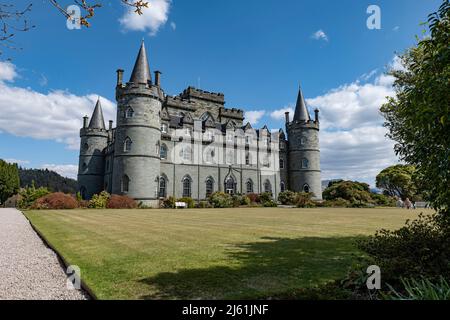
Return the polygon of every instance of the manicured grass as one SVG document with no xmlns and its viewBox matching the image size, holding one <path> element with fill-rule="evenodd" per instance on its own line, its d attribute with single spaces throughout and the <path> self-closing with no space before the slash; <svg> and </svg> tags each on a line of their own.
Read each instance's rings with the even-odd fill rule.
<svg viewBox="0 0 450 320">
<path fill-rule="evenodd" d="M 258 298 L 282 293 L 296 288 L 312 286 L 343 276 L 354 259 L 360 254 L 355 247 L 355 240 L 380 228 L 399 228 L 408 219 L 415 218 L 422 210 L 410 211 L 392 208 L 368 209 L 338 209 L 239 208 L 235 209 L 141 210 L 77 210 L 55 211 L 27 211 L 26 215 L 70 264 L 78 265 L 81 269 L 82 277 L 100 299 L 201 299 Z"/>
</svg>

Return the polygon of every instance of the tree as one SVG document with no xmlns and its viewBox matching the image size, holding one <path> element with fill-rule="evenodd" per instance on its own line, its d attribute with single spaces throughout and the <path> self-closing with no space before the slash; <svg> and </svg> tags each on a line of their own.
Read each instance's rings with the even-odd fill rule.
<svg viewBox="0 0 450 320">
<path fill-rule="evenodd" d="M 10 164 L 0 159 L 0 203 L 4 203 L 9 197 L 17 193 L 19 189 L 20 184 L 17 164 Z"/>
<path fill-rule="evenodd" d="M 332 183 L 331 186 L 324 190 L 323 195 L 324 200 L 332 200 L 340 198 L 347 200 L 353 203 L 358 203 L 360 204 L 364 203 L 368 203 L 371 199 L 370 189 L 368 184 L 354 181 L 337 181 L 339 182 Z"/>
<path fill-rule="evenodd" d="M 414 166 L 408 165 L 395 165 L 387 168 L 381 171 L 376 177 L 376 187 L 384 190 L 388 195 L 393 197 L 397 196 L 403 199 L 409 198 L 411 199 L 417 192 L 417 188 L 413 181 L 413 175 L 415 172 Z"/>
<path fill-rule="evenodd" d="M 418 45 L 410 49 L 400 57 L 405 70 L 393 70 L 389 73 L 395 78 L 396 97 L 390 98 L 386 104 L 381 107 L 381 111 L 385 118 L 385 125 L 389 130 L 388 137 L 397 142 L 395 149 L 396 154 L 407 163 L 415 166 L 418 179 L 418 187 L 427 191 L 425 196 L 432 206 L 442 212 L 449 213 L 450 195 L 450 111 L 449 103 L 450 99 L 450 49 L 449 45 L 450 33 L 450 5 L 449 0 L 444 0 L 438 11 L 429 15 L 428 21 L 429 35 L 418 41 Z"/>
</svg>

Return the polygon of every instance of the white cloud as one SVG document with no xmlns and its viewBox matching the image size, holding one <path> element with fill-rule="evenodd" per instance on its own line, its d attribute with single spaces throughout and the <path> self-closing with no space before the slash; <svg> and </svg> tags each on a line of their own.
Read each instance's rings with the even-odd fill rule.
<svg viewBox="0 0 450 320">
<path fill-rule="evenodd" d="M 328 41 L 328 37 L 323 30 L 322 31 L 321 29 L 317 31 L 311 35 L 312 38 L 316 40 L 321 40 Z"/>
<path fill-rule="evenodd" d="M 265 111 L 264 110 L 261 110 L 257 111 L 249 111 L 245 112 L 245 119 L 252 125 L 257 125 L 260 119 L 265 115 Z"/>
<path fill-rule="evenodd" d="M 143 9 L 143 15 L 138 15 L 132 7 L 126 6 L 126 10 L 124 14 L 119 20 L 120 24 L 124 27 L 125 30 L 134 31 L 148 31 L 150 35 L 155 35 L 161 27 L 167 22 L 171 3 L 171 0 L 148 0 L 149 4 L 149 7 Z"/>
<path fill-rule="evenodd" d="M 174 30 L 175 31 L 177 27 L 176 23 L 175 22 L 171 22 L 170 25 L 173 31 Z"/>
<path fill-rule="evenodd" d="M 18 76 L 15 65 L 10 62 L 6 62 L 0 61 L 0 83 L 6 81 L 12 81 Z"/>
<path fill-rule="evenodd" d="M 66 177 L 71 178 L 76 180 L 77 179 L 78 167 L 77 165 L 65 164 L 61 165 L 55 164 L 45 164 L 41 166 L 41 169 L 46 169 L 57 172 L 59 174 L 64 177 Z"/>
<path fill-rule="evenodd" d="M 82 117 L 85 115 L 91 116 L 98 95 L 93 94 L 82 96 L 78 96 L 66 91 L 51 91 L 45 94 L 35 91 L 29 88 L 23 88 L 0 82 L 0 131 L 18 136 L 52 140 L 67 144 L 70 149 L 79 149 L 79 130 L 82 125 Z M 101 98 L 102 107 L 106 121 L 110 119 L 115 119 L 115 104 L 105 98 Z M 0 74 L 7 75 L 11 67 L 0 63 Z M 11 82 L 17 74 L 13 76 L 8 76 Z"/>
<path fill-rule="evenodd" d="M 3 160 L 11 164 L 17 163 L 20 166 L 26 165 L 30 163 L 30 161 L 26 160 L 15 159 L 13 158 L 7 158 L 9 159 L 5 159 Z"/>
<path fill-rule="evenodd" d="M 395 32 L 399 31 L 400 27 L 399 26 L 395 26 L 393 29 L 394 33 Z"/>
<path fill-rule="evenodd" d="M 294 113 L 294 108 L 290 106 L 284 108 L 276 110 L 270 113 L 270 117 L 275 120 L 285 120 L 285 112 L 289 112 L 290 120 L 292 120 Z"/>
</svg>

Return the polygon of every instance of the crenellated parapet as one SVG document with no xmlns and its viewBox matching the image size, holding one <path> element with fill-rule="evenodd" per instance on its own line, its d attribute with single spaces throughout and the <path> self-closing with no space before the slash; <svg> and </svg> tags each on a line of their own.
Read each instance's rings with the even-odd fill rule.
<svg viewBox="0 0 450 320">
<path fill-rule="evenodd" d="M 243 121 L 244 117 L 244 111 L 240 109 L 234 108 L 229 109 L 223 107 L 219 109 L 219 115 L 221 119 L 224 118 L 229 118 L 238 120 Z"/>
<path fill-rule="evenodd" d="M 184 90 L 179 96 L 183 99 L 198 99 L 216 103 L 224 105 L 225 103 L 224 94 L 222 93 L 217 93 L 206 91 L 189 86 L 189 87 Z"/>
</svg>

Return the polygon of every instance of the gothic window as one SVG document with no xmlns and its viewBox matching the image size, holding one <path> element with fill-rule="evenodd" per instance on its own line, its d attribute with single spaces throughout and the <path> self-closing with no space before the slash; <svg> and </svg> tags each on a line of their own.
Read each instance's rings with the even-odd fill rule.
<svg viewBox="0 0 450 320">
<path fill-rule="evenodd" d="M 246 183 L 246 191 L 247 195 L 249 193 L 253 193 L 253 181 L 250 179 L 248 179 Z"/>
<path fill-rule="evenodd" d="M 279 162 L 280 169 L 284 169 L 284 159 L 280 159 Z"/>
<path fill-rule="evenodd" d="M 168 133 L 168 128 L 167 124 L 163 123 L 162 122 L 160 128 L 162 133 Z"/>
<path fill-rule="evenodd" d="M 88 151 L 89 147 L 90 146 L 86 143 L 84 143 L 83 148 L 84 151 Z"/>
<path fill-rule="evenodd" d="M 185 197 L 191 197 L 191 181 L 190 177 L 187 176 L 183 178 L 182 183 L 183 187 L 183 191 L 182 196 Z"/>
<path fill-rule="evenodd" d="M 245 164 L 248 165 L 252 164 L 251 163 L 251 157 L 249 152 L 246 152 L 245 160 Z"/>
<path fill-rule="evenodd" d="M 228 176 L 230 177 L 226 178 L 224 185 L 225 185 L 225 189 L 226 193 L 231 194 L 235 194 L 235 187 L 236 185 L 233 177 L 232 176 Z"/>
<path fill-rule="evenodd" d="M 251 136 L 248 136 L 248 134 L 245 138 L 245 142 L 248 146 L 251 142 Z"/>
<path fill-rule="evenodd" d="M 164 144 L 162 144 L 160 148 L 160 158 L 164 160 L 167 159 L 167 146 Z"/>
<path fill-rule="evenodd" d="M 134 110 L 130 107 L 128 107 L 125 112 L 125 118 L 132 118 L 134 115 Z"/>
<path fill-rule="evenodd" d="M 284 192 L 286 190 L 285 187 L 285 183 L 283 182 L 280 183 L 280 188 L 281 192 Z"/>
<path fill-rule="evenodd" d="M 209 197 L 214 191 L 214 182 L 212 178 L 210 177 L 208 177 L 206 181 L 206 197 Z"/>
<path fill-rule="evenodd" d="M 121 192 L 125 193 L 129 191 L 129 186 L 130 180 L 128 176 L 126 175 L 125 174 L 122 178 L 121 185 Z"/>
<path fill-rule="evenodd" d="M 268 193 L 272 193 L 272 189 L 271 184 L 269 180 L 266 180 L 264 183 L 264 192 Z"/>
<path fill-rule="evenodd" d="M 164 198 L 166 197 L 166 181 L 165 177 L 161 176 L 159 180 L 159 197 Z"/>
<path fill-rule="evenodd" d="M 303 187 L 303 192 L 308 193 L 310 193 L 310 188 L 308 184 L 305 184 Z"/>
<path fill-rule="evenodd" d="M 125 140 L 124 145 L 124 152 L 128 152 L 131 151 L 132 141 L 128 136 Z"/>
<path fill-rule="evenodd" d="M 309 167 L 309 163 L 308 159 L 304 158 L 303 158 L 301 163 L 301 167 L 304 169 L 308 168 Z"/>
</svg>

